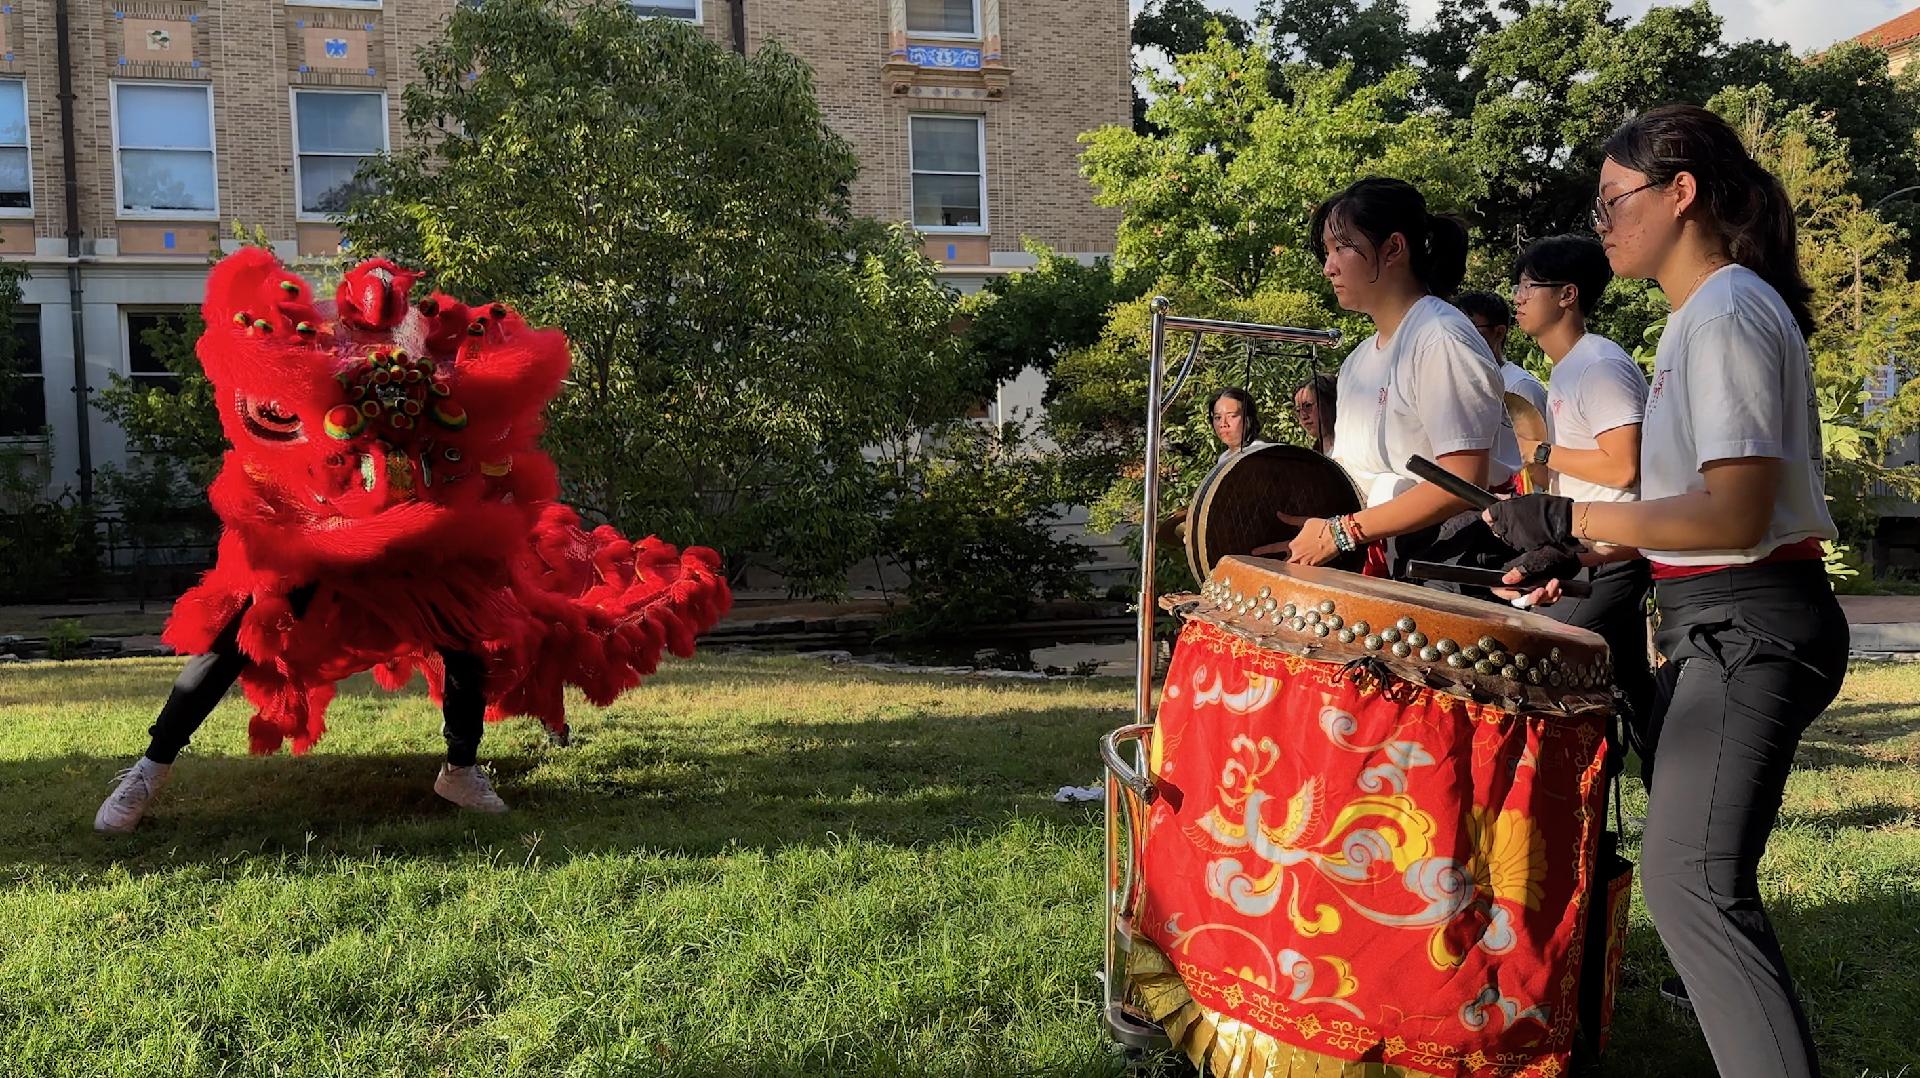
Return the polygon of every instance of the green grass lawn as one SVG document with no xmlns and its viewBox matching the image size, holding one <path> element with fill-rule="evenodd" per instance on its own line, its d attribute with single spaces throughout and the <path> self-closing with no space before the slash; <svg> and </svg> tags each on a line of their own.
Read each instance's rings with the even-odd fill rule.
<svg viewBox="0 0 1920 1078">
<path fill-rule="evenodd" d="M 806 660 L 718 657 L 675 666 L 610 712 L 577 711 L 573 747 L 552 749 L 528 723 L 493 728 L 484 749 L 515 812 L 500 818 L 458 814 L 429 791 L 439 752 L 436 716 L 421 694 L 388 697 L 355 680 L 333 709 L 334 730 L 308 758 L 245 756 L 244 705 L 228 702 L 210 721 L 140 833 L 95 836 L 90 817 L 116 770 L 132 760 L 178 663 L 161 659 L 0 668 L 0 1067 L 10 1076 L 351 1075 L 1114 1074 L 1124 1067 L 1100 1036 L 1093 976 L 1100 958 L 1100 823 L 1097 807 L 1054 805 L 1052 791 L 1096 776 L 1095 738 L 1129 715 L 1129 685 L 942 681 L 839 670 Z M 1920 668 L 1863 666 L 1810 741 L 1765 873 L 1773 906 L 1818 1024 L 1830 1076 L 1897 1075 L 1920 1054 Z M 1669 972 L 1644 914 L 1640 914 L 1608 1075 L 1709 1075 L 1699 1034 L 1660 1005 L 1653 987 Z"/>
</svg>

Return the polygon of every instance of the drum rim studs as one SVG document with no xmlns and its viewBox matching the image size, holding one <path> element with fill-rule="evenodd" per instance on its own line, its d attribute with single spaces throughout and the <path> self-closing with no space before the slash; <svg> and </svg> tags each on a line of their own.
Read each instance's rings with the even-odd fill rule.
<svg viewBox="0 0 1920 1078">
<path fill-rule="evenodd" d="M 1406 642 L 1416 648 L 1423 648 L 1429 645 L 1428 637 L 1423 633 L 1415 631 L 1410 631 L 1406 637 Z"/>
<path fill-rule="evenodd" d="M 1411 633 L 1415 631 L 1418 623 L 1411 617 L 1402 617 L 1395 623 L 1395 627 L 1402 633 Z"/>
<path fill-rule="evenodd" d="M 1460 651 L 1459 645 L 1454 640 L 1447 638 L 1441 638 L 1434 645 L 1443 657 L 1447 657 L 1456 654 Z"/>
<path fill-rule="evenodd" d="M 1401 631 L 1396 627 L 1388 627 L 1380 631 L 1378 635 L 1385 643 L 1392 644 L 1400 641 L 1401 637 Z"/>
<path fill-rule="evenodd" d="M 1321 638 L 1325 638 L 1329 636 L 1332 630 L 1324 623 L 1317 623 L 1313 625 L 1313 631 L 1315 636 Z"/>
<path fill-rule="evenodd" d="M 1391 650 L 1395 657 L 1404 659 L 1410 657 L 1413 650 L 1410 645 L 1403 641 L 1393 643 Z"/>
<path fill-rule="evenodd" d="M 1363 619 L 1352 622 L 1351 627 L 1357 635 L 1363 637 L 1369 634 L 1371 630 L 1369 623 Z"/>
<path fill-rule="evenodd" d="M 1429 663 L 1439 661 L 1442 657 L 1436 648 L 1430 645 L 1420 647 L 1419 656 L 1421 660 Z"/>
<path fill-rule="evenodd" d="M 1330 600 L 1323 600 L 1318 606 L 1319 613 L 1326 615 L 1330 615 L 1334 613 L 1337 608 L 1336 602 Z"/>
<path fill-rule="evenodd" d="M 1363 641 L 1363 645 L 1366 650 L 1373 651 L 1379 651 L 1385 642 L 1379 634 L 1368 634 Z"/>
<path fill-rule="evenodd" d="M 1348 628 L 1338 630 L 1337 637 L 1340 642 L 1344 644 L 1350 644 L 1354 643 L 1356 636 L 1352 629 Z"/>
</svg>

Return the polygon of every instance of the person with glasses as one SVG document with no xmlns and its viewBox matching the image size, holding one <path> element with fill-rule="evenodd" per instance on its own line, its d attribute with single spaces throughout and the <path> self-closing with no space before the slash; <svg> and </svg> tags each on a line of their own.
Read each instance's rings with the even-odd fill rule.
<svg viewBox="0 0 1920 1078">
<path fill-rule="evenodd" d="M 1512 472 L 1490 458 L 1505 418 L 1499 363 L 1467 317 L 1445 300 L 1458 288 L 1466 269 L 1467 232 L 1458 219 L 1430 213 L 1420 191 L 1403 180 L 1369 176 L 1323 202 L 1311 218 L 1308 238 L 1341 307 L 1367 315 L 1377 329 L 1345 358 L 1338 376 L 1339 409 L 1331 455 L 1352 476 L 1365 504 L 1357 514 L 1302 522 L 1293 540 L 1262 549 L 1301 564 L 1325 565 L 1344 552 L 1366 547 L 1370 572 L 1404 578 L 1404 563 L 1461 544 L 1454 518 L 1464 518 L 1468 531 L 1490 536 L 1465 504 L 1446 491 L 1407 472 L 1407 461 L 1417 454 L 1480 486 L 1506 484 Z"/>
<path fill-rule="evenodd" d="M 1838 535 L 1825 504 L 1819 418 L 1807 341 L 1813 327 L 1809 288 L 1800 271 L 1794 210 L 1780 181 L 1753 159 L 1730 124 L 1705 108 L 1670 104 L 1624 123 L 1606 142 L 1593 221 L 1615 273 L 1656 280 L 1673 307 L 1659 344 L 1641 432 L 1639 501 L 1612 501 L 1539 494 L 1500 503 L 1485 513 L 1494 531 L 1523 554 L 1507 579 L 1518 587 L 1564 573 L 1579 542 L 1637 548 L 1651 561 L 1663 654 L 1644 765 L 1650 799 L 1641 847 L 1646 906 L 1681 978 L 1720 1074 L 1729 1078 L 1815 1078 L 1820 1072 L 1810 1028 L 1759 891 L 1757 873 L 1801 736 L 1838 694 L 1846 669 L 1850 631 L 1824 571 L 1822 542 Z M 1557 579 L 1520 597 L 1521 601 L 1554 601 Z"/>
<path fill-rule="evenodd" d="M 1452 303 L 1468 316 L 1499 362 L 1505 394 L 1521 397 L 1544 419 L 1548 406 L 1548 394 L 1545 385 L 1525 368 L 1507 359 L 1506 351 L 1514 316 L 1506 301 L 1492 292 L 1474 290 L 1455 297 Z M 1519 478 L 1525 463 L 1509 412 L 1494 449 L 1494 459 L 1501 468 Z"/>
<path fill-rule="evenodd" d="M 1337 417 L 1337 378 L 1330 373 L 1319 373 L 1295 390 L 1293 397 L 1295 419 L 1310 439 L 1313 450 L 1331 457 Z"/>
<path fill-rule="evenodd" d="M 1517 327 L 1540 347 L 1552 366 L 1545 410 L 1552 438 L 1547 442 L 1519 441 L 1522 459 L 1550 469 L 1551 493 L 1587 502 L 1628 502 L 1638 497 L 1641 431 L 1649 383 L 1636 362 L 1616 343 L 1586 328 L 1613 276 L 1604 247 L 1592 237 L 1561 235 L 1536 241 L 1523 250 L 1512 266 Z M 1651 584 L 1647 562 L 1630 551 L 1624 554 L 1583 554 L 1587 566 L 1578 576 L 1593 587 L 1590 597 L 1563 600 L 1542 611 L 1563 623 L 1595 631 L 1608 641 L 1615 683 L 1623 697 L 1624 742 L 1645 754 L 1650 752 L 1645 723 L 1653 697 L 1654 681 L 1648 654 L 1646 602 Z"/>
</svg>

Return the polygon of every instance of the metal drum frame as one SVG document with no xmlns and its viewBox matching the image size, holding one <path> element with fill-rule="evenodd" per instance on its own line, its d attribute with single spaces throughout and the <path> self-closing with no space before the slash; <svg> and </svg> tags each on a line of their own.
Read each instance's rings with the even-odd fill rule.
<svg viewBox="0 0 1920 1078">
<path fill-rule="evenodd" d="M 1138 852 L 1148 809 L 1156 795 L 1146 767 L 1146 741 L 1153 729 L 1152 683 L 1156 648 L 1153 633 L 1157 595 L 1154 577 L 1158 546 L 1154 522 L 1160 519 L 1160 467 L 1163 451 L 1165 413 L 1186 383 L 1207 334 L 1306 345 L 1313 349 L 1338 345 L 1343 335 L 1337 330 L 1317 330 L 1252 323 L 1172 316 L 1167 297 L 1152 299 L 1146 438 L 1134 721 L 1108 733 L 1100 743 L 1105 770 L 1106 933 L 1103 975 L 1103 1015 L 1111 1038 L 1126 1047 L 1148 1049 L 1166 1048 L 1170 1042 L 1160 1027 L 1126 1008 L 1126 960 L 1132 937 L 1132 909 L 1139 879 Z M 1192 332 L 1192 343 L 1171 385 L 1167 387 L 1166 339 L 1169 333 Z"/>
</svg>

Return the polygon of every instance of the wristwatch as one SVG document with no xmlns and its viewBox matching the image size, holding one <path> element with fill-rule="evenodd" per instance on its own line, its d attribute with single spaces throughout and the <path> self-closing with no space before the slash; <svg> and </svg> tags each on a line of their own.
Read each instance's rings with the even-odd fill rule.
<svg viewBox="0 0 1920 1078">
<path fill-rule="evenodd" d="M 1551 444 L 1543 441 L 1537 445 L 1531 457 L 1530 463 L 1536 465 L 1547 465 L 1552 448 Z"/>
</svg>

